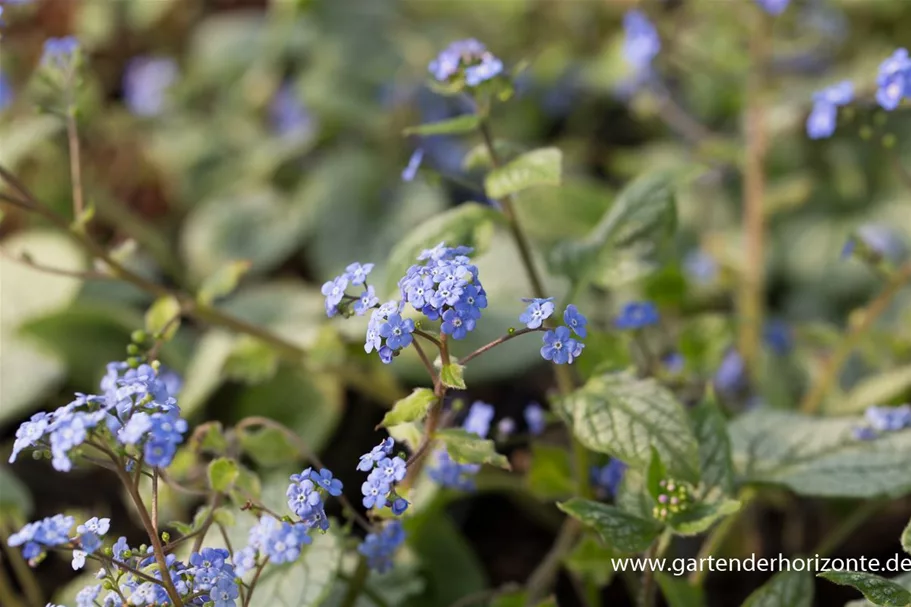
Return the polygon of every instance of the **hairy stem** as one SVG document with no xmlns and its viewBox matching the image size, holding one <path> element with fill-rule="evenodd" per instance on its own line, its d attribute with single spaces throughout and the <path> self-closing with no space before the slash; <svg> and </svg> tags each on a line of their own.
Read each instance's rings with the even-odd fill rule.
<svg viewBox="0 0 911 607">
<path fill-rule="evenodd" d="M 890 281 L 875 299 L 871 301 L 861 314 L 860 321 L 850 328 L 845 336 L 828 360 L 822 372 L 810 391 L 806 395 L 801 404 L 801 410 L 807 413 L 816 413 L 830 388 L 837 382 L 841 370 L 851 354 L 864 336 L 878 318 L 886 311 L 896 295 L 907 283 L 911 282 L 911 262 L 907 262 L 895 273 Z"/>
<path fill-rule="evenodd" d="M 74 214 L 78 221 L 83 215 L 85 208 L 83 194 L 80 146 L 75 114 L 76 110 L 72 101 L 66 111 L 66 123 L 70 165 Z"/>
<path fill-rule="evenodd" d="M 439 392 L 439 378 L 431 362 L 423 350 L 418 340 L 416 339 L 412 341 L 412 343 L 422 363 L 428 372 L 434 387 L 435 392 Z"/>
<path fill-rule="evenodd" d="M 250 603 L 252 600 L 253 593 L 265 567 L 269 561 L 268 556 L 257 567 L 255 571 L 254 576 L 249 584 L 245 600 L 243 603 L 243 607 L 249 607 Z"/>
<path fill-rule="evenodd" d="M 524 329 L 516 330 L 481 347 L 460 359 L 460 364 L 466 364 L 471 360 L 499 345 L 517 337 L 530 333 L 547 330 L 543 328 L 538 328 L 532 329 L 526 328 Z"/>
<path fill-rule="evenodd" d="M 747 506 L 755 497 L 755 489 L 745 488 L 740 491 L 738 498 L 741 503 L 741 509 L 724 519 L 712 529 L 700 548 L 696 558 L 701 560 L 715 554 L 719 550 L 729 534 L 734 528 L 741 517 L 747 510 Z M 689 574 L 689 583 L 696 586 L 702 586 L 708 571 L 701 568 Z"/>
</svg>

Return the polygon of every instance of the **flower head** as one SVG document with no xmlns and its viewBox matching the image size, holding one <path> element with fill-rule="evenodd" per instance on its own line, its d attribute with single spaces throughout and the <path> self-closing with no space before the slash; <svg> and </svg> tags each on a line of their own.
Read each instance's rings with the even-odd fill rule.
<svg viewBox="0 0 911 607">
<path fill-rule="evenodd" d="M 637 10 L 630 10 L 624 15 L 623 24 L 625 35 L 623 46 L 623 56 L 636 72 L 646 72 L 650 70 L 651 62 L 661 49 L 661 43 L 657 31 L 654 26 L 643 13 Z"/>
<path fill-rule="evenodd" d="M 528 303 L 526 310 L 520 315 L 519 320 L 525 324 L 528 329 L 536 329 L 542 326 L 543 322 L 552 315 L 555 309 L 553 302 L 553 298 L 536 299 L 523 299 L 523 301 Z"/>
<path fill-rule="evenodd" d="M 160 113 L 165 106 L 167 90 L 176 82 L 179 72 L 176 62 L 169 58 L 138 57 L 131 60 L 127 65 L 123 80 L 124 100 L 130 111 L 139 116 L 154 116 Z"/>
<path fill-rule="evenodd" d="M 774 16 L 781 15 L 790 3 L 790 0 L 756 0 L 759 5 L 768 13 Z"/>
<path fill-rule="evenodd" d="M 343 486 L 341 481 L 333 477 L 333 473 L 328 469 L 324 468 L 318 472 L 314 471 L 310 472 L 310 480 L 329 494 L 333 496 L 340 496 L 342 492 Z"/>
<path fill-rule="evenodd" d="M 546 426 L 546 413 L 538 403 L 534 402 L 525 407 L 523 415 L 530 433 L 533 435 L 540 435 L 544 430 Z"/>
<path fill-rule="evenodd" d="M 483 44 L 472 38 L 454 42 L 445 49 L 428 65 L 428 69 L 436 81 L 443 82 L 449 82 L 461 74 L 467 86 L 475 87 L 498 76 L 503 70 L 503 62 L 488 51 Z"/>
<path fill-rule="evenodd" d="M 906 49 L 900 48 L 880 64 L 877 79 L 877 86 L 876 99 L 880 106 L 888 111 L 896 109 L 904 97 L 911 96 L 911 59 Z"/>
<path fill-rule="evenodd" d="M 364 541 L 358 546 L 358 552 L 365 557 L 370 568 L 380 573 L 387 571 L 392 567 L 392 559 L 397 549 L 405 541 L 405 534 L 401 522 L 397 520 L 390 521 L 380 532 L 368 534 Z"/>
<path fill-rule="evenodd" d="M 544 344 L 540 351 L 543 358 L 558 364 L 569 364 L 576 354 L 578 344 L 571 337 L 570 330 L 564 326 L 560 326 L 554 330 L 550 330 L 545 333 L 543 337 Z"/>
<path fill-rule="evenodd" d="M 615 320 L 615 327 L 622 330 L 630 330 L 641 329 L 647 326 L 657 324 L 659 320 L 658 310 L 652 302 L 632 302 L 627 304 L 622 308 L 621 312 Z"/>
<path fill-rule="evenodd" d="M 463 423 L 463 427 L 467 432 L 475 434 L 480 437 L 486 437 L 489 433 L 491 423 L 495 413 L 494 406 L 480 401 L 475 401 L 469 409 L 468 414 Z"/>
<path fill-rule="evenodd" d="M 569 328 L 577 335 L 580 337 L 585 338 L 587 334 L 586 326 L 587 324 L 587 320 L 585 316 L 580 313 L 574 303 L 567 306 L 564 312 L 564 321 Z"/>
</svg>

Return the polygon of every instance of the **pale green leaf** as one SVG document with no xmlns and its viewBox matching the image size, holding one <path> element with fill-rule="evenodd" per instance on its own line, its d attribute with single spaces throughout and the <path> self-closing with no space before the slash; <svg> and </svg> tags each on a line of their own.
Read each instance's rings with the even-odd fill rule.
<svg viewBox="0 0 911 607">
<path fill-rule="evenodd" d="M 738 511 L 742 505 L 738 500 L 726 499 L 716 503 L 706 503 L 696 504 L 681 512 L 670 517 L 668 523 L 678 535 L 695 535 L 706 531 L 717 521 Z"/>
<path fill-rule="evenodd" d="M 793 412 L 759 409 L 741 416 L 729 426 L 736 470 L 746 481 L 781 484 L 802 495 L 832 497 L 869 498 L 882 495 L 899 496 L 911 491 L 911 430 L 886 433 L 873 440 L 864 441 L 854 438 L 854 429 L 863 423 L 862 418 L 817 418 Z"/>
<path fill-rule="evenodd" d="M 546 185 L 555 186 L 560 185 L 562 173 L 562 152 L 556 148 L 541 148 L 521 155 L 505 165 L 490 172 L 485 179 L 485 190 L 488 196 L 495 199 L 509 195 L 531 187 Z"/>
<path fill-rule="evenodd" d="M 701 588 L 697 586 L 691 585 L 685 577 L 675 577 L 658 571 L 655 576 L 663 596 L 667 602 L 669 607 L 705 607 L 705 600 L 703 592 Z"/>
<path fill-rule="evenodd" d="M 876 605 L 887 607 L 905 607 L 911 603 L 911 593 L 900 585 L 892 581 L 870 573 L 847 571 L 828 571 L 818 574 L 818 576 L 840 585 L 850 586 L 860 591 L 868 601 Z"/>
<path fill-rule="evenodd" d="M 443 365 L 440 371 L 440 380 L 443 385 L 450 388 L 461 389 L 466 389 L 466 385 L 464 381 L 463 374 L 464 367 L 456 363 L 451 363 L 447 365 Z"/>
<path fill-rule="evenodd" d="M 907 590 L 911 591 L 911 573 L 904 573 L 891 579 L 892 582 Z M 872 607 L 877 604 L 865 599 L 858 599 L 845 604 L 845 607 Z"/>
<path fill-rule="evenodd" d="M 662 525 L 657 520 L 641 518 L 610 505 L 580 498 L 574 498 L 566 502 L 558 503 L 558 507 L 569 515 L 595 530 L 609 546 L 623 553 L 635 553 L 643 551 L 648 548 L 661 531 Z"/>
<path fill-rule="evenodd" d="M 312 535 L 313 543 L 304 549 L 300 559 L 290 564 L 275 566 L 266 569 L 253 594 L 250 607 L 316 607 L 322 604 L 331 591 L 339 572 L 344 549 L 343 537 L 331 529 L 328 533 L 317 533 Z"/>
<path fill-rule="evenodd" d="M 881 404 L 899 396 L 911 387 L 911 364 L 897 369 L 892 369 L 872 376 L 863 380 L 853 387 L 844 398 L 827 405 L 826 410 L 833 413 L 859 413 L 864 411 L 867 407 Z"/>
<path fill-rule="evenodd" d="M 279 365 L 279 355 L 272 346 L 252 336 L 245 335 L 237 338 L 231 352 L 224 363 L 223 372 L 225 377 L 250 384 L 257 384 L 268 380 L 275 376 Z"/>
<path fill-rule="evenodd" d="M 657 450 L 671 477 L 695 483 L 699 478 L 698 447 L 685 410 L 672 393 L 652 379 L 641 379 L 627 373 L 609 373 L 593 377 L 583 386 L 562 400 L 561 405 L 570 416 L 574 434 L 587 448 L 615 456 L 633 467 L 646 468 L 651 460 L 652 446 Z"/>
<path fill-rule="evenodd" d="M 614 573 L 613 564 L 613 559 L 617 557 L 616 553 L 591 534 L 585 534 L 565 559 L 566 569 L 586 580 L 590 580 L 598 586 L 605 586 L 610 583 Z"/>
<path fill-rule="evenodd" d="M 911 520 L 905 528 L 901 537 L 901 541 L 903 549 L 908 553 L 911 554 Z"/>
<path fill-rule="evenodd" d="M 173 337 L 180 325 L 181 305 L 174 296 L 162 296 L 154 301 L 145 314 L 145 325 L 146 331 L 157 338 L 167 341 Z"/>
<path fill-rule="evenodd" d="M 285 433 L 275 428 L 262 427 L 254 429 L 244 429 L 238 433 L 241 448 L 258 464 L 262 466 L 272 466 L 294 462 L 300 455 L 298 448 L 289 440 Z"/>
<path fill-rule="evenodd" d="M 537 497 L 548 500 L 553 499 L 563 499 L 572 495 L 575 489 L 569 454 L 567 449 L 534 442 L 531 446 L 532 453 L 531 466 L 525 478 L 529 490 Z"/>
<path fill-rule="evenodd" d="M 241 279 L 249 270 L 251 265 L 249 261 L 243 260 L 234 260 L 226 263 L 205 279 L 199 289 L 197 299 L 200 303 L 211 304 L 217 299 L 228 295 L 236 289 Z"/>
<path fill-rule="evenodd" d="M 396 402 L 393 407 L 384 417 L 379 426 L 389 428 L 389 427 L 411 422 L 420 421 L 426 414 L 432 403 L 437 400 L 433 390 L 425 388 L 416 388 L 409 396 Z"/>
<path fill-rule="evenodd" d="M 452 459 L 456 462 L 462 464 L 488 464 L 510 470 L 509 460 L 505 456 L 496 452 L 494 441 L 482 438 L 458 428 L 440 430 L 435 435 L 443 444 Z"/>
<path fill-rule="evenodd" d="M 214 491 L 221 492 L 225 492 L 232 488 L 239 475 L 239 469 L 236 460 L 225 458 L 218 458 L 209 463 L 208 472 L 209 485 Z"/>
<path fill-rule="evenodd" d="M 741 607 L 812 607 L 814 592 L 813 576 L 810 572 L 784 571 L 777 574 L 747 598 Z"/>
<path fill-rule="evenodd" d="M 416 126 L 408 127 L 403 131 L 405 135 L 419 135 L 423 136 L 434 135 L 448 135 L 469 133 L 477 130 L 480 123 L 480 117 L 475 114 L 467 114 L 436 122 L 422 124 Z"/>
<path fill-rule="evenodd" d="M 701 479 L 707 490 L 718 489 L 725 495 L 732 495 L 734 488 L 734 473 L 730 440 L 728 433 L 727 422 L 713 394 L 708 394 L 704 400 L 691 410 L 690 417 L 699 448 Z"/>
<path fill-rule="evenodd" d="M 434 216 L 417 226 L 400 239 L 389 255 L 386 273 L 386 287 L 384 291 L 387 295 L 397 292 L 397 283 L 411 265 L 418 263 L 417 257 L 425 249 L 431 248 L 442 242 L 451 247 L 463 245 L 475 248 L 474 255 L 479 255 L 484 252 L 492 239 L 495 224 L 503 221 L 501 214 L 490 206 L 469 202 Z"/>
</svg>

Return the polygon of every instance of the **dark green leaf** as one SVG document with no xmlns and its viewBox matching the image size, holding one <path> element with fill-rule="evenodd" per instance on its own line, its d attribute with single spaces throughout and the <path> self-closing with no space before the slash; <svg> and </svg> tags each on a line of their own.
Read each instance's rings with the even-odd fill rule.
<svg viewBox="0 0 911 607">
<path fill-rule="evenodd" d="M 505 165 L 490 172 L 485 179 L 485 191 L 489 197 L 496 199 L 512 194 L 531 187 L 546 185 L 556 186 L 560 184 L 562 173 L 562 152 L 556 148 L 541 148 L 521 155 Z"/>
<path fill-rule="evenodd" d="M 33 500 L 26 486 L 5 466 L 0 466 L 0 517 L 4 517 L 4 515 L 12 515 L 16 519 L 30 516 L 33 506 Z"/>
<path fill-rule="evenodd" d="M 892 581 L 870 573 L 846 571 L 829 571 L 818 574 L 818 576 L 840 585 L 850 586 L 860 591 L 868 601 L 876 605 L 887 607 L 905 607 L 911 603 L 911 592 Z"/>
<path fill-rule="evenodd" d="M 437 399 L 433 390 L 425 388 L 416 388 L 409 396 L 396 402 L 392 409 L 385 415 L 379 426 L 388 428 L 397 425 L 422 420 L 426 414 L 429 408 Z"/>
<path fill-rule="evenodd" d="M 663 596 L 667 602 L 669 607 L 705 607 L 705 601 L 701 587 L 691 585 L 686 578 L 680 578 L 658 572 L 655 576 Z"/>
<path fill-rule="evenodd" d="M 736 500 L 726 499 L 716 503 L 706 503 L 696 504 L 677 514 L 672 515 L 667 522 L 678 535 L 696 535 L 709 529 L 717 520 L 737 512 L 742 504 Z"/>
<path fill-rule="evenodd" d="M 648 548 L 661 531 L 663 525 L 653 519 L 641 518 L 612 506 L 580 498 L 574 498 L 569 501 L 557 504 L 560 509 L 597 531 L 608 545 L 622 553 L 634 553 L 643 551 Z"/>
<path fill-rule="evenodd" d="M 904 573 L 891 579 L 890 581 L 911 592 L 911 573 Z M 845 607 L 872 607 L 877 604 L 866 599 L 862 598 L 845 604 Z"/>
<path fill-rule="evenodd" d="M 651 456 L 646 477 L 646 481 L 649 493 L 652 498 L 656 500 L 661 493 L 663 493 L 660 484 L 662 480 L 666 480 L 668 476 L 666 467 L 662 461 L 659 453 L 654 446 L 651 449 Z"/>
<path fill-rule="evenodd" d="M 250 262 L 245 260 L 228 261 L 204 280 L 197 294 L 197 300 L 203 304 L 211 304 L 217 299 L 230 294 L 236 289 L 241 279 L 249 270 L 251 266 Z"/>
<path fill-rule="evenodd" d="M 223 428 L 220 422 L 208 422 L 196 428 L 193 434 L 193 449 L 199 452 L 206 452 L 218 455 L 223 455 L 228 446 L 227 439 L 224 434 Z"/>
<path fill-rule="evenodd" d="M 901 541 L 903 549 L 908 553 L 911 554 L 911 522 L 910 520 L 901 537 Z"/>
<path fill-rule="evenodd" d="M 298 449 L 292 444 L 284 433 L 274 428 L 263 427 L 254 429 L 245 429 L 238 433 L 241 447 L 256 463 L 262 466 L 274 466 L 294 462 L 300 455 Z"/>
<path fill-rule="evenodd" d="M 429 135 L 460 134 L 469 133 L 477 130 L 480 123 L 480 117 L 475 114 L 466 114 L 445 120 L 404 128 L 404 135 L 420 135 L 425 136 Z"/>
<path fill-rule="evenodd" d="M 887 433 L 870 442 L 854 438 L 854 429 L 865 422 L 858 417 L 823 418 L 782 411 L 759 408 L 740 417 L 729 426 L 735 462 L 739 473 L 749 481 L 784 485 L 801 495 L 835 497 L 868 498 L 881 495 L 902 495 L 911 490 L 911 429 Z"/>
<path fill-rule="evenodd" d="M 148 332 L 154 336 L 158 336 L 165 341 L 170 340 L 176 332 L 180 324 L 180 318 L 181 306 L 175 297 L 171 296 L 164 296 L 157 299 L 151 306 L 146 313 L 145 318 L 145 327 Z"/>
<path fill-rule="evenodd" d="M 411 265 L 417 263 L 417 257 L 425 249 L 435 246 L 441 242 L 445 242 L 447 246 L 469 246 L 475 249 L 474 255 L 480 255 L 488 246 L 494 233 L 495 223 L 503 221 L 502 215 L 490 206 L 469 202 L 436 215 L 419 225 L 398 241 L 389 256 L 388 260 L 384 293 L 388 295 L 397 291 L 397 283 Z"/>
<path fill-rule="evenodd" d="M 465 389 L 466 385 L 464 381 L 463 374 L 464 367 L 456 363 L 451 363 L 447 365 L 443 365 L 440 372 L 440 379 L 443 385 L 450 388 L 461 389 Z"/>
<path fill-rule="evenodd" d="M 765 584 L 755 591 L 747 598 L 741 607 L 812 607 L 814 592 L 813 577 L 810 572 L 784 571 L 775 575 Z"/>
<path fill-rule="evenodd" d="M 695 483 L 699 480 L 698 447 L 684 409 L 671 392 L 652 379 L 640 379 L 629 373 L 608 373 L 591 378 L 584 386 L 563 399 L 561 407 L 570 415 L 575 436 L 588 448 L 614 456 L 634 467 L 646 468 L 651 460 L 652 446 L 658 451 L 669 475 L 677 479 Z"/>
<path fill-rule="evenodd" d="M 703 400 L 689 414 L 699 446 L 699 452 L 701 479 L 707 489 L 719 489 L 723 495 L 732 495 L 734 488 L 734 472 L 731 451 L 731 447 L 726 420 L 718 405 L 713 393 L 709 392 Z"/>
<path fill-rule="evenodd" d="M 444 444 L 451 458 L 458 463 L 465 464 L 489 464 L 506 469 L 510 469 L 509 461 L 505 456 L 496 452 L 494 441 L 481 438 L 462 429 L 446 429 L 436 433 L 435 437 Z"/>
<path fill-rule="evenodd" d="M 586 534 L 566 558 L 565 564 L 568 570 L 600 587 L 608 585 L 614 574 L 612 559 L 616 557 L 616 553 L 590 534 Z"/>
<path fill-rule="evenodd" d="M 547 500 L 554 499 L 563 499 L 571 495 L 575 490 L 569 454 L 565 448 L 536 443 L 532 443 L 532 457 L 530 469 L 526 477 L 526 482 L 530 491 L 537 497 Z"/>
<path fill-rule="evenodd" d="M 239 469 L 236 461 L 228 458 L 219 458 L 214 460 L 209 464 L 208 469 L 209 486 L 215 491 L 222 493 L 227 491 L 232 488 L 239 475 Z"/>
<path fill-rule="evenodd" d="M 516 591 L 498 595 L 490 602 L 490 607 L 526 607 L 527 603 L 527 594 L 523 591 Z"/>
</svg>

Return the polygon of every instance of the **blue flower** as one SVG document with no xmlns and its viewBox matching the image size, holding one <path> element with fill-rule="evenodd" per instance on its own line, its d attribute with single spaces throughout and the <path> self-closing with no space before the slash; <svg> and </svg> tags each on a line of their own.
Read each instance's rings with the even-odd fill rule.
<svg viewBox="0 0 911 607">
<path fill-rule="evenodd" d="M 577 350 L 578 343 L 571 338 L 570 330 L 564 326 L 560 326 L 554 330 L 550 330 L 545 333 L 543 337 L 544 344 L 540 351 L 543 358 L 557 364 L 565 364 L 570 363 Z"/>
<path fill-rule="evenodd" d="M 350 280 L 350 284 L 355 285 L 363 285 L 374 267 L 373 263 L 361 264 L 356 262 L 349 264 L 346 268 L 345 276 Z"/>
<path fill-rule="evenodd" d="M 387 457 L 380 461 L 377 466 L 376 470 L 385 483 L 392 485 L 393 483 L 402 481 L 405 477 L 406 473 L 406 468 L 405 461 L 398 457 Z"/>
<path fill-rule="evenodd" d="M 293 86 L 289 83 L 284 83 L 276 92 L 269 105 L 269 117 L 272 128 L 278 135 L 292 139 L 308 140 L 315 132 L 316 126 L 313 117 L 296 95 Z"/>
<path fill-rule="evenodd" d="M 302 545 L 312 542 L 304 527 L 284 522 L 280 522 L 270 517 L 264 517 L 260 519 L 260 532 L 265 536 L 259 548 L 269 557 L 272 563 L 279 564 L 293 562 L 299 557 Z"/>
<path fill-rule="evenodd" d="M 176 82 L 179 72 L 176 62 L 169 58 L 160 58 L 138 57 L 131 60 L 127 65 L 123 80 L 124 98 L 126 105 L 132 113 L 141 116 L 154 116 L 160 113 L 165 106 L 167 89 Z"/>
<path fill-rule="evenodd" d="M 85 587 L 81 590 L 80 590 L 76 596 L 76 603 L 77 607 L 95 607 L 95 602 L 100 594 L 102 587 L 101 585 L 91 585 Z"/>
<path fill-rule="evenodd" d="M 379 509 L 386 505 L 386 497 L 391 489 L 391 485 L 383 477 L 372 472 L 366 481 L 362 484 L 361 489 L 363 497 L 362 502 L 364 507 L 369 509 L 375 507 Z"/>
<path fill-rule="evenodd" d="M 413 181 L 422 162 L 424 156 L 424 152 L 423 148 L 417 148 L 411 156 L 406 167 L 401 174 L 402 181 L 409 182 Z"/>
<path fill-rule="evenodd" d="M 132 553 L 125 537 L 119 537 L 112 548 L 112 557 L 117 560 L 122 562 L 125 558 L 129 558 L 128 553 Z"/>
<path fill-rule="evenodd" d="M 791 0 L 756 0 L 759 5 L 768 13 L 774 16 L 780 15 L 787 7 L 790 1 Z"/>
<path fill-rule="evenodd" d="M 501 60 L 489 53 L 482 54 L 481 63 L 465 68 L 465 81 L 468 86 L 473 87 L 480 85 L 484 81 L 490 80 L 501 74 L 504 66 Z"/>
<path fill-rule="evenodd" d="M 71 566 L 74 571 L 82 569 L 84 567 L 86 558 L 87 556 L 87 552 L 78 549 L 72 551 L 72 557 Z"/>
<path fill-rule="evenodd" d="M 845 80 L 816 92 L 813 96 L 814 102 L 831 104 L 837 107 L 847 105 L 854 99 L 854 88 L 851 81 Z"/>
<path fill-rule="evenodd" d="M 375 464 L 392 454 L 394 446 L 394 440 L 391 438 L 387 438 L 369 452 L 360 456 L 360 460 L 357 466 L 357 470 L 368 472 L 374 468 Z"/>
<path fill-rule="evenodd" d="M 391 509 L 394 515 L 399 516 L 403 514 L 407 509 L 409 505 L 409 502 L 403 498 L 399 497 L 392 502 Z"/>
<path fill-rule="evenodd" d="M 683 269 L 688 276 L 697 283 L 705 285 L 711 283 L 717 277 L 718 265 L 714 258 L 702 251 L 697 249 L 687 253 L 683 262 Z"/>
<path fill-rule="evenodd" d="M 74 62 L 79 46 L 79 42 L 75 37 L 67 36 L 67 37 L 47 39 L 44 44 L 42 60 L 42 64 L 53 69 L 63 72 L 68 71 L 74 66 Z"/>
<path fill-rule="evenodd" d="M 17 430 L 12 452 L 9 459 L 9 463 L 13 463 L 21 451 L 26 448 L 35 446 L 44 436 L 52 417 L 43 411 L 32 415 L 29 421 L 23 423 Z"/>
<path fill-rule="evenodd" d="M 811 139 L 818 139 L 830 137 L 834 133 L 836 125 L 837 111 L 836 107 L 829 103 L 821 102 L 817 102 L 808 116 L 806 124 L 806 132 Z"/>
<path fill-rule="evenodd" d="M 214 588 L 210 591 L 210 600 L 214 601 L 213 607 L 235 607 L 236 603 L 235 599 L 239 598 L 239 591 L 237 585 L 233 579 L 220 579 Z"/>
<path fill-rule="evenodd" d="M 325 307 L 327 316 L 332 317 L 336 315 L 338 311 L 338 305 L 345 295 L 345 291 L 348 285 L 349 279 L 347 275 L 343 274 L 327 282 L 322 285 L 321 292 L 325 297 Z"/>
<path fill-rule="evenodd" d="M 468 39 L 454 42 L 445 49 L 428 65 L 428 69 L 433 77 L 440 82 L 449 82 L 462 68 L 466 84 L 470 87 L 474 87 L 501 74 L 503 70 L 503 62 L 489 52 L 483 44 L 473 39 Z"/>
<path fill-rule="evenodd" d="M 359 299 L 354 303 L 353 308 L 358 317 L 364 315 L 367 311 L 375 306 L 379 303 L 379 300 L 375 293 L 374 285 L 369 285 L 365 291 L 361 295 Z"/>
<path fill-rule="evenodd" d="M 316 471 L 312 471 L 309 478 L 318 486 L 324 489 L 329 495 L 336 496 L 340 496 L 342 492 L 343 486 L 341 481 L 334 478 L 332 472 L 328 469 L 324 468 L 317 473 Z"/>
<path fill-rule="evenodd" d="M 649 72 L 651 62 L 661 49 L 661 43 L 657 31 L 654 26 L 643 13 L 637 10 L 630 10 L 624 15 L 623 24 L 625 35 L 623 46 L 623 56 L 636 72 Z"/>
<path fill-rule="evenodd" d="M 309 478 L 305 478 L 291 483 L 286 491 L 287 502 L 290 510 L 300 517 L 305 518 L 311 514 L 314 509 L 322 506 L 322 500 L 314 482 Z"/>
<path fill-rule="evenodd" d="M 569 328 L 580 337 L 585 338 L 587 335 L 586 324 L 587 326 L 587 318 L 579 312 L 574 304 L 569 304 L 564 312 L 564 321 Z"/>
<path fill-rule="evenodd" d="M 436 465 L 428 468 L 428 476 L 440 486 L 465 491 L 471 491 L 474 487 L 473 478 L 481 468 L 477 464 L 460 464 L 452 460 L 445 449 L 438 449 L 435 455 Z"/>
<path fill-rule="evenodd" d="M 865 412 L 865 416 L 871 427 L 878 432 L 887 432 L 896 431 L 911 427 L 911 405 L 906 404 L 898 407 L 884 407 L 874 406 L 868 407 Z"/>
<path fill-rule="evenodd" d="M 776 354 L 781 355 L 787 354 L 793 346 L 793 338 L 791 329 L 788 324 L 780 320 L 773 319 L 765 323 L 763 330 L 763 337 L 765 342 Z"/>
<path fill-rule="evenodd" d="M 384 573 L 393 567 L 392 559 L 396 551 L 406 538 L 401 522 L 397 520 L 392 520 L 379 532 L 368 534 L 365 539 L 358 547 L 358 552 L 365 557 L 370 568 L 380 573 Z"/>
<path fill-rule="evenodd" d="M 673 352 L 663 358 L 663 363 L 666 370 L 672 374 L 677 374 L 683 371 L 685 364 L 685 359 L 679 352 Z"/>
<path fill-rule="evenodd" d="M 92 533 L 102 536 L 108 532 L 110 528 L 110 518 L 103 518 L 93 517 L 77 527 L 77 533 L 81 534 Z"/>
<path fill-rule="evenodd" d="M 379 335 L 386 339 L 386 345 L 393 350 L 398 350 L 411 344 L 412 340 L 412 333 L 415 327 L 414 322 L 410 319 L 403 319 L 400 314 L 394 312 L 388 319 L 379 329 Z"/>
<path fill-rule="evenodd" d="M 46 548 L 67 545 L 70 541 L 69 533 L 75 522 L 74 517 L 58 514 L 38 521 L 29 523 L 17 532 L 10 536 L 7 543 L 12 547 L 22 546 L 23 556 L 29 560 L 36 559 L 44 553 Z"/>
<path fill-rule="evenodd" d="M 530 403 L 525 409 L 523 413 L 525 421 L 530 433 L 533 435 L 539 435 L 544 432 L 546 425 L 546 419 L 544 410 L 537 402 Z"/>
<path fill-rule="evenodd" d="M 860 426 L 852 429 L 852 435 L 856 440 L 863 441 L 868 441 L 875 440 L 878 436 L 875 430 L 867 426 Z"/>
<path fill-rule="evenodd" d="M 911 60 L 906 49 L 900 47 L 888 58 L 881 63 L 878 70 L 876 99 L 880 106 L 888 111 L 896 110 L 903 97 L 911 96 Z"/>
<path fill-rule="evenodd" d="M 453 339 L 460 340 L 465 338 L 468 332 L 474 328 L 476 322 L 471 318 L 465 318 L 460 310 L 455 308 L 450 308 L 444 312 L 442 316 L 443 322 L 440 328 L 442 332 L 453 337 Z"/>
<path fill-rule="evenodd" d="M 512 434 L 515 430 L 516 425 L 514 420 L 510 417 L 504 417 L 498 422 L 497 427 L 497 432 L 500 439 L 506 438 Z"/>
<path fill-rule="evenodd" d="M 622 308 L 621 312 L 615 320 L 615 328 L 622 330 L 630 330 L 641 329 L 647 326 L 657 324 L 659 320 L 658 310 L 652 302 L 632 302 L 627 304 Z"/>
<path fill-rule="evenodd" d="M 243 576 L 246 572 L 251 571 L 257 567 L 257 551 L 255 547 L 251 546 L 247 546 L 239 551 L 235 552 L 232 558 L 237 576 Z"/>
<path fill-rule="evenodd" d="M 0 71 L 0 110 L 4 109 L 12 103 L 13 99 L 13 89 L 7 77 Z"/>
<path fill-rule="evenodd" d="M 541 299 L 540 298 L 530 299 L 524 299 L 521 301 L 529 303 L 525 311 L 520 315 L 519 320 L 525 324 L 528 329 L 536 329 L 542 326 L 543 322 L 552 315 L 555 309 L 553 302 L 553 297 Z"/>
<path fill-rule="evenodd" d="M 598 489 L 610 496 L 615 497 L 624 476 L 627 467 L 625 463 L 618 459 L 612 458 L 609 463 L 602 467 L 592 467 L 592 484 Z"/>
<path fill-rule="evenodd" d="M 716 371 L 714 378 L 714 383 L 718 392 L 725 394 L 732 394 L 746 387 L 747 380 L 745 364 L 743 359 L 736 350 L 730 349 L 724 356 L 721 363 Z"/>
<path fill-rule="evenodd" d="M 492 405 L 479 401 L 475 401 L 471 406 L 463 423 L 463 429 L 467 432 L 475 434 L 483 438 L 489 434 L 490 426 L 495 413 L 495 409 Z"/>
</svg>

